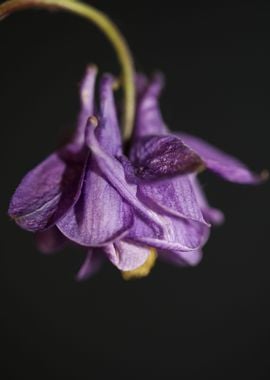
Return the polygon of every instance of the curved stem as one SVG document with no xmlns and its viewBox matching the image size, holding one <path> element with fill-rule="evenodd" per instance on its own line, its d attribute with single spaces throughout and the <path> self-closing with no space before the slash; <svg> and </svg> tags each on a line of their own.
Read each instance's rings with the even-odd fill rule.
<svg viewBox="0 0 270 380">
<path fill-rule="evenodd" d="M 134 76 L 133 64 L 132 57 L 127 44 L 121 33 L 117 27 L 105 14 L 89 5 L 84 4 L 74 0 L 10 0 L 0 5 L 0 19 L 2 19 L 14 12 L 17 11 L 30 8 L 37 8 L 53 10 L 62 9 L 76 14 L 93 22 L 106 36 L 110 41 L 116 52 L 122 68 L 122 75 L 124 94 L 124 101 L 123 130 L 124 138 L 129 138 L 132 132 L 135 109 L 135 99 Z"/>
</svg>

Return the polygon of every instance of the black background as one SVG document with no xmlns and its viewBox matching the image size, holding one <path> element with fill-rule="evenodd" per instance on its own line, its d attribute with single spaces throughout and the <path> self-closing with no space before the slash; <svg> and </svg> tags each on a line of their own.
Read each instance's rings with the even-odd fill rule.
<svg viewBox="0 0 270 380">
<path fill-rule="evenodd" d="M 149 277 L 140 281 L 124 282 L 117 271 L 109 264 L 89 282 L 78 284 L 73 279 L 84 256 L 83 252 L 68 248 L 57 255 L 45 256 L 37 252 L 31 235 L 19 229 L 6 215 L 9 199 L 22 176 L 52 151 L 61 139 L 74 124 L 79 105 L 78 84 L 88 63 L 96 62 L 102 71 L 119 72 L 118 64 L 113 51 L 103 35 L 85 21 L 69 14 L 29 11 L 14 15 L 0 24 L 0 45 L 1 201 L 1 310 L 1 379 L 48 379 L 59 378 L 92 379 L 124 378 L 131 379 L 201 379 L 213 377 L 217 379 L 269 379 L 269 323 L 270 319 L 269 296 L 269 183 L 260 187 L 239 186 L 227 183 L 209 174 L 202 175 L 203 185 L 211 203 L 225 211 L 227 223 L 214 231 L 206 247 L 204 259 L 197 268 L 183 269 L 159 263 Z M 268 1 L 221 3 L 213 7 L 207 1 L 200 5 L 181 6 L 176 2 L 100 1 L 90 2 L 108 13 L 126 35 L 134 54 L 137 68 L 148 73 L 158 69 L 165 73 L 168 83 L 162 99 L 163 116 L 173 130 L 183 130 L 199 135 L 240 158 L 255 170 L 270 168 L 269 146 L 270 100 L 270 6 Z"/>
</svg>

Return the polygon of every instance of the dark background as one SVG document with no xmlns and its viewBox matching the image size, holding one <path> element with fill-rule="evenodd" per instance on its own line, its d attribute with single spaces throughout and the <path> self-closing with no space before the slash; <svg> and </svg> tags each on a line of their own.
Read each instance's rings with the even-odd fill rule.
<svg viewBox="0 0 270 380">
<path fill-rule="evenodd" d="M 20 230 L 6 215 L 9 199 L 22 176 L 52 151 L 68 129 L 74 125 L 79 104 L 78 84 L 88 63 L 96 62 L 102 71 L 120 72 L 113 50 L 103 36 L 92 25 L 74 16 L 62 13 L 50 15 L 46 12 L 29 11 L 14 15 L 0 24 L 0 37 L 1 209 L 1 298 L 0 311 L 1 379 L 51 379 L 55 378 L 96 379 L 124 378 L 129 379 L 208 379 L 268 379 L 270 350 L 269 265 L 269 183 L 260 187 L 239 186 L 227 183 L 209 174 L 203 174 L 202 180 L 211 204 L 225 211 L 226 225 L 213 231 L 211 238 L 204 250 L 205 256 L 199 267 L 183 269 L 159 263 L 149 277 L 140 281 L 124 282 L 113 266 L 108 265 L 90 281 L 80 284 L 74 282 L 74 276 L 84 258 L 84 253 L 70 248 L 50 257 L 37 253 L 31 234 Z M 213 7 L 207 1 L 200 5 L 181 6 L 173 1 L 162 2 L 112 1 L 99 0 L 90 2 L 108 13 L 126 35 L 134 54 L 137 68 L 149 73 L 158 68 L 165 73 L 168 83 L 162 99 L 162 109 L 166 120 L 173 130 L 184 130 L 201 136 L 240 158 L 255 170 L 270 168 L 269 145 L 270 101 L 270 5 L 268 1 L 222 3 Z"/>
</svg>

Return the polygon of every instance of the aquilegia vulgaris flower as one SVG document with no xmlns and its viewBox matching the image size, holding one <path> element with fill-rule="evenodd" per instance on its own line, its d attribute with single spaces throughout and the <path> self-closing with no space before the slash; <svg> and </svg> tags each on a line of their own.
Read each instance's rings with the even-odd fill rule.
<svg viewBox="0 0 270 380">
<path fill-rule="evenodd" d="M 196 138 L 182 134 L 174 135 L 169 132 L 161 117 L 157 100 L 162 87 L 162 77 L 156 76 L 151 82 L 139 75 L 137 81 L 138 85 L 136 122 L 128 156 L 124 156 L 113 93 L 113 77 L 105 74 L 100 82 L 99 106 L 94 105 L 94 99 L 96 68 L 89 67 L 81 86 L 81 101 L 82 107 L 76 131 L 69 143 L 51 155 L 24 177 L 12 198 L 9 209 L 9 215 L 23 228 L 36 233 L 38 247 L 44 252 L 51 252 L 59 249 L 65 243 L 69 241 L 86 248 L 87 254 L 85 262 L 76 277 L 83 279 L 91 275 L 105 258 L 109 259 L 113 264 L 123 272 L 126 278 L 147 274 L 153 263 L 156 253 L 166 260 L 182 265 L 195 265 L 201 260 L 203 246 L 209 237 L 210 225 L 222 222 L 223 214 L 219 211 L 209 207 L 196 178 L 196 173 L 204 167 L 208 168 L 228 180 L 243 183 L 257 183 L 261 181 L 260 177 L 250 172 L 243 164 Z"/>
<path fill-rule="evenodd" d="M 24 177 L 12 197 L 8 213 L 21 228 L 35 233 L 38 248 L 45 253 L 57 251 L 70 242 L 85 249 L 86 257 L 77 275 L 78 280 L 86 279 L 96 272 L 104 260 L 109 260 L 121 271 L 125 279 L 146 276 L 158 257 L 181 266 L 198 264 L 202 257 L 202 249 L 209 237 L 211 226 L 222 223 L 223 212 L 210 207 L 198 182 L 197 174 L 204 169 L 209 169 L 226 180 L 237 183 L 250 184 L 260 183 L 263 178 L 251 172 L 245 165 L 201 140 L 183 133 L 172 134 L 163 121 L 159 107 L 159 96 L 163 86 L 163 77 L 157 74 L 150 80 L 142 74 L 135 75 L 129 51 L 119 32 L 109 20 L 97 11 L 92 12 L 91 7 L 69 0 L 58 1 L 50 0 L 49 6 L 45 0 L 17 0 L 1 4 L 0 9 L 0 18 L 12 11 L 30 6 L 63 8 L 93 20 L 108 35 L 113 32 L 113 43 L 123 67 L 125 96 L 124 121 L 126 142 L 122 140 L 114 97 L 114 88 L 117 81 L 111 74 L 103 75 L 96 91 L 96 69 L 93 65 L 88 68 L 80 89 L 81 107 L 77 128 L 69 142 L 53 153 Z"/>
</svg>

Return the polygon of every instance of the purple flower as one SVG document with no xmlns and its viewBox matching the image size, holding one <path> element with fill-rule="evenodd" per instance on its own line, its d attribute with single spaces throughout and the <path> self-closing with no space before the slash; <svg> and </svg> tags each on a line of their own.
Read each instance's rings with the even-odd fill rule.
<svg viewBox="0 0 270 380">
<path fill-rule="evenodd" d="M 97 270 L 104 259 L 108 259 L 119 269 L 124 272 L 124 278 L 147 275 L 155 260 L 156 254 L 168 261 L 183 265 L 196 265 L 202 257 L 202 248 L 209 236 L 210 224 L 219 224 L 223 219 L 223 214 L 209 206 L 196 178 L 196 173 L 206 167 L 228 180 L 241 183 L 257 183 L 262 179 L 251 173 L 243 164 L 196 138 L 182 134 L 174 135 L 169 133 L 161 117 L 158 105 L 158 99 L 162 84 L 161 78 L 157 77 L 150 83 L 142 77 L 138 77 L 138 95 L 136 124 L 128 158 L 124 155 L 112 89 L 114 79 L 109 75 L 103 76 L 100 87 L 99 108 L 94 105 L 94 92 L 96 73 L 96 69 L 90 66 L 81 87 L 81 99 L 82 107 L 76 131 L 70 142 L 52 154 L 23 178 L 11 200 L 9 214 L 20 227 L 36 233 L 37 244 L 43 252 L 49 253 L 60 248 L 69 241 L 85 248 L 88 252 L 85 260 L 76 278 L 85 279 Z"/>
</svg>

